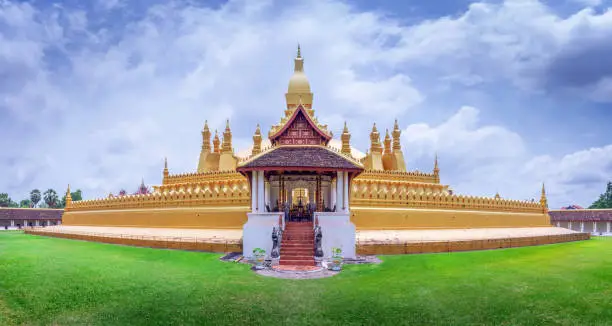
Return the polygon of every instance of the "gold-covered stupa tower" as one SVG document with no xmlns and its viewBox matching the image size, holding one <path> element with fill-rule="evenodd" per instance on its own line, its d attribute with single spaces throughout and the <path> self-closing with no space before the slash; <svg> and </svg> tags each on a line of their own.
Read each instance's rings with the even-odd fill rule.
<svg viewBox="0 0 612 326">
<path fill-rule="evenodd" d="M 119 196 L 93 200 L 76 201 L 67 206 L 63 223 L 67 225 L 95 225 L 227 229 L 242 229 L 253 206 L 251 190 L 252 180 L 236 171 L 280 147 L 300 148 L 304 145 L 321 149 L 321 153 L 331 157 L 339 157 L 356 172 L 345 190 L 349 197 L 351 220 L 358 230 L 472 228 L 549 226 L 544 189 L 540 202 L 519 201 L 492 197 L 465 196 L 452 193 L 447 185 L 441 184 L 437 155 L 431 172 L 407 171 L 404 155 L 401 148 L 401 131 L 397 119 L 391 129 L 385 129 L 383 144 L 377 124 L 372 125 L 369 149 L 364 153 L 350 145 L 349 124 L 345 123 L 339 139 L 334 139 L 326 124 L 319 123 L 313 108 L 313 94 L 304 70 L 304 60 L 299 46 L 285 97 L 286 107 L 279 123 L 271 126 L 267 137 L 263 137 L 259 125 L 255 128 L 252 147 L 234 153 L 229 119 L 220 139 L 216 130 L 211 144 L 212 133 L 206 121 L 201 132 L 202 144 L 197 169 L 194 173 L 171 174 L 165 160 L 161 183 L 151 194 Z M 316 177 L 316 199 L 326 200 L 324 205 L 317 202 L 317 208 L 326 207 L 335 194 L 321 188 L 325 178 Z M 282 202 L 288 195 L 271 186 L 267 180 L 262 189 L 268 198 L 273 197 Z M 337 182 L 332 178 L 328 184 L 336 186 Z M 278 162 L 281 168 L 284 162 Z"/>
</svg>

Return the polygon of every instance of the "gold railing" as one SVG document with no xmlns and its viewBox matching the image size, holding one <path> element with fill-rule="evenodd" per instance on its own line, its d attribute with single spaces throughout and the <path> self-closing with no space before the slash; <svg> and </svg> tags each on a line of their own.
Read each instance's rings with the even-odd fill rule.
<svg viewBox="0 0 612 326">
<path fill-rule="evenodd" d="M 148 208 L 187 207 L 210 206 L 248 206 L 250 203 L 250 195 L 248 181 L 244 178 L 240 181 L 233 180 L 201 182 L 192 184 L 180 184 L 164 186 L 160 186 L 154 193 L 143 195 L 130 195 L 111 197 L 101 199 L 77 201 L 72 202 L 70 206 L 66 208 L 67 211 L 80 210 L 107 209 Z"/>
<path fill-rule="evenodd" d="M 450 194 L 447 186 L 439 184 L 411 182 L 406 182 L 395 180 L 361 180 L 357 178 L 352 182 L 351 197 L 351 205 L 378 207 L 408 207 L 412 208 L 455 209 L 497 211 L 518 212 L 545 212 L 545 208 L 538 202 L 524 201 L 473 196 L 455 195 Z"/>
<path fill-rule="evenodd" d="M 392 180 L 401 181 L 407 181 L 437 184 L 437 180 L 436 175 L 432 173 L 428 173 L 417 171 L 393 171 L 371 170 L 366 170 L 354 179 L 356 182 L 364 180 L 381 180 L 388 181 Z"/>
</svg>

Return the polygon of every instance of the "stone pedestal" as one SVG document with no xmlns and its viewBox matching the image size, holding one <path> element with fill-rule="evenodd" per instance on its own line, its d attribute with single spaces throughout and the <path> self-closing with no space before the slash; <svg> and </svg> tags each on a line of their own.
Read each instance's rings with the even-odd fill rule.
<svg viewBox="0 0 612 326">
<path fill-rule="evenodd" d="M 284 213 L 281 212 L 269 213 L 247 213 L 248 217 L 248 221 L 243 225 L 243 256 L 250 259 L 255 248 L 260 248 L 266 250 L 266 259 L 269 259 L 273 247 L 272 238 L 272 232 L 274 227 L 279 225 L 279 220 Z"/>
<path fill-rule="evenodd" d="M 342 256 L 345 258 L 352 259 L 356 258 L 356 250 L 355 246 L 356 240 L 356 230 L 355 226 L 350 220 L 350 212 L 316 212 L 315 215 L 321 228 L 322 236 L 322 248 L 325 260 L 332 258 L 332 248 L 338 248 L 342 249 Z"/>
</svg>

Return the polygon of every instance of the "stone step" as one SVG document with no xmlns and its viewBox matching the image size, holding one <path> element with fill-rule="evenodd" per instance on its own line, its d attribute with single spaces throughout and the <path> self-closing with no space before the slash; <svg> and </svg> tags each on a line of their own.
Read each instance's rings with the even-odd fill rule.
<svg viewBox="0 0 612 326">
<path fill-rule="evenodd" d="M 297 255 L 283 254 L 285 255 L 281 255 L 281 260 L 314 260 L 313 255 Z"/>
<path fill-rule="evenodd" d="M 312 250 L 287 250 L 285 251 L 281 250 L 281 253 L 280 251 L 281 256 L 289 255 L 308 256 L 314 256 L 314 250 L 310 249 Z"/>
<path fill-rule="evenodd" d="M 288 249 L 297 250 L 314 250 L 314 246 L 310 245 L 291 245 L 287 246 L 281 246 L 281 251 L 284 250 L 290 250 Z"/>
<path fill-rule="evenodd" d="M 281 251 L 280 252 L 292 251 L 301 252 L 314 252 L 314 248 L 311 246 L 290 246 L 288 247 L 281 247 Z"/>
<path fill-rule="evenodd" d="M 282 257 L 279 263 L 281 265 L 289 265 L 308 266 L 315 266 L 315 263 L 314 259 L 308 260 L 283 260 Z"/>
</svg>

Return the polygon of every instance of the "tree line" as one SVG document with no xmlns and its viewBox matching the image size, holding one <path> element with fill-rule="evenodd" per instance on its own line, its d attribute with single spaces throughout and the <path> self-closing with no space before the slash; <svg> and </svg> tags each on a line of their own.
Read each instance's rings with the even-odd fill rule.
<svg viewBox="0 0 612 326">
<path fill-rule="evenodd" d="M 606 191 L 600 195 L 599 199 L 597 199 L 594 203 L 589 206 L 590 209 L 601 209 L 612 208 L 612 180 L 607 183 Z"/>
<path fill-rule="evenodd" d="M 30 196 L 17 202 L 12 199 L 7 193 L 0 193 L 0 207 L 25 208 L 65 208 L 66 202 L 66 194 L 60 198 L 55 190 L 50 188 L 43 193 L 38 189 L 34 189 L 30 192 Z M 74 201 L 82 200 L 82 191 L 78 188 L 75 192 L 71 192 L 71 196 Z"/>
</svg>

